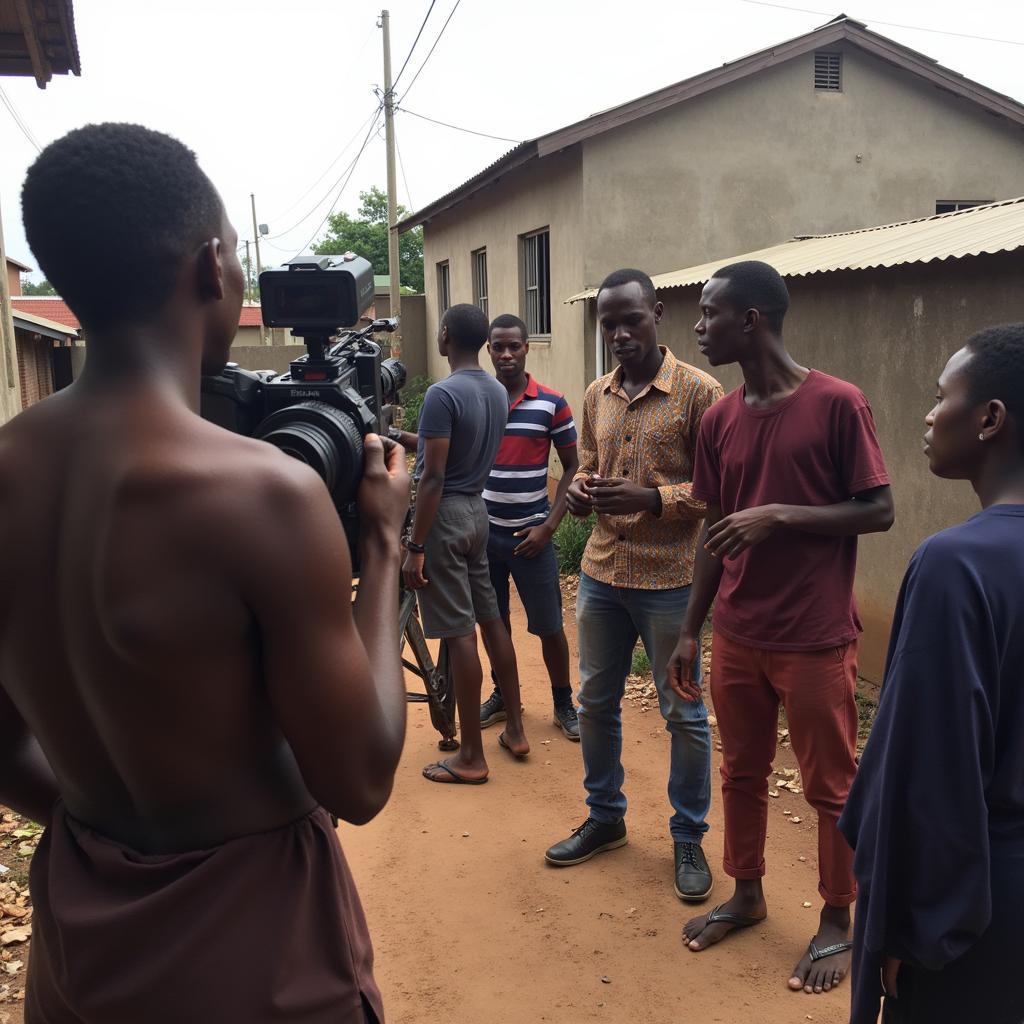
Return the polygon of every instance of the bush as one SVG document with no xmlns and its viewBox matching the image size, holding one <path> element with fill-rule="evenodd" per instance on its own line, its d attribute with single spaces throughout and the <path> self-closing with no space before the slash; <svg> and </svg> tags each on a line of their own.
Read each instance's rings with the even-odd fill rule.
<svg viewBox="0 0 1024 1024">
<path fill-rule="evenodd" d="M 562 575 L 578 575 L 581 571 L 581 562 L 586 545 L 597 519 L 592 515 L 585 520 L 579 520 L 567 513 L 555 533 L 553 538 L 559 570 Z"/>
<path fill-rule="evenodd" d="M 645 676 L 651 673 L 651 665 L 645 649 L 641 643 L 638 643 L 634 650 L 632 658 L 631 671 L 633 675 L 641 676 Z"/>
<path fill-rule="evenodd" d="M 416 376 L 408 381 L 402 390 L 402 407 L 403 411 L 402 424 L 402 429 L 415 433 L 418 427 L 418 423 L 426 390 L 434 381 L 428 376 Z"/>
</svg>

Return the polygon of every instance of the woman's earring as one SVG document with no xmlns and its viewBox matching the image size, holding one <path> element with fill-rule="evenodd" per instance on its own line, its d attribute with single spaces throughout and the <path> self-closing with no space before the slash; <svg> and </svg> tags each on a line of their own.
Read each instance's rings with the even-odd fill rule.
<svg viewBox="0 0 1024 1024">
<path fill-rule="evenodd" d="M 983 432 L 980 432 L 978 436 L 979 441 L 983 441 L 985 440 L 985 436 Z"/>
</svg>

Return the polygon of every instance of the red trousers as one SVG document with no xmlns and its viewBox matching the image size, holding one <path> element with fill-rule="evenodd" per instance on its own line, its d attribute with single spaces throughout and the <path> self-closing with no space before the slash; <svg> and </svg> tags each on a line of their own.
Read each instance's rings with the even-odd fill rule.
<svg viewBox="0 0 1024 1024">
<path fill-rule="evenodd" d="M 764 850 L 767 826 L 768 782 L 776 750 L 779 702 L 786 709 L 791 743 L 801 772 L 804 795 L 818 815 L 819 892 L 827 904 L 846 907 L 855 900 L 856 887 L 852 869 L 852 852 L 836 826 L 854 776 L 858 717 L 854 695 L 857 670 L 856 643 L 814 651 L 781 651 L 743 646 L 714 631 L 710 686 L 722 747 L 723 802 L 725 821 L 724 871 L 736 879 L 757 879 L 765 874 Z"/>
</svg>

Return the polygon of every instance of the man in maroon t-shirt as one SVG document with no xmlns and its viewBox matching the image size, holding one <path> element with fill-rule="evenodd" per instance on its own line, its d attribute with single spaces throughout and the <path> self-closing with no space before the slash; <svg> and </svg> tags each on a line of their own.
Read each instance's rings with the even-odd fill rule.
<svg viewBox="0 0 1024 1024">
<path fill-rule="evenodd" d="M 770 265 L 750 260 L 718 270 L 702 291 L 697 344 L 713 366 L 739 362 L 745 383 L 707 410 L 701 423 L 693 476 L 693 495 L 707 502 L 708 512 L 697 555 L 691 596 L 669 671 L 674 689 L 693 700 L 701 693 L 690 672 L 699 632 L 717 592 L 710 686 L 721 737 L 726 873 L 735 878 L 735 894 L 725 903 L 686 923 L 683 939 L 692 951 L 702 951 L 735 929 L 759 923 L 768 914 L 762 888 L 769 777 L 776 746 L 779 702 L 783 703 L 808 802 L 818 811 L 819 890 L 824 901 L 817 932 L 789 978 L 790 988 L 816 994 L 835 987 L 850 967 L 850 906 L 856 897 L 851 852 L 835 826 L 855 772 L 857 713 L 854 697 L 858 619 L 853 593 L 858 534 L 887 530 L 893 522 L 893 503 L 868 401 L 857 387 L 796 363 L 784 347 L 780 328 L 790 300 L 782 277 Z"/>
</svg>

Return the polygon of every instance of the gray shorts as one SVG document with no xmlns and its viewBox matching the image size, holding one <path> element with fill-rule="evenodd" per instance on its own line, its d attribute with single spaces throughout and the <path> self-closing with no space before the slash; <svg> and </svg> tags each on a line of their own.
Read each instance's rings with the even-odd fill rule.
<svg viewBox="0 0 1024 1024">
<path fill-rule="evenodd" d="M 417 592 L 424 634 L 432 639 L 464 636 L 473 632 L 477 623 L 492 621 L 500 616 L 490 577 L 487 558 L 489 523 L 485 503 L 479 495 L 450 495 L 442 498 L 436 518 L 425 543 L 425 573 L 429 584 Z"/>
</svg>

